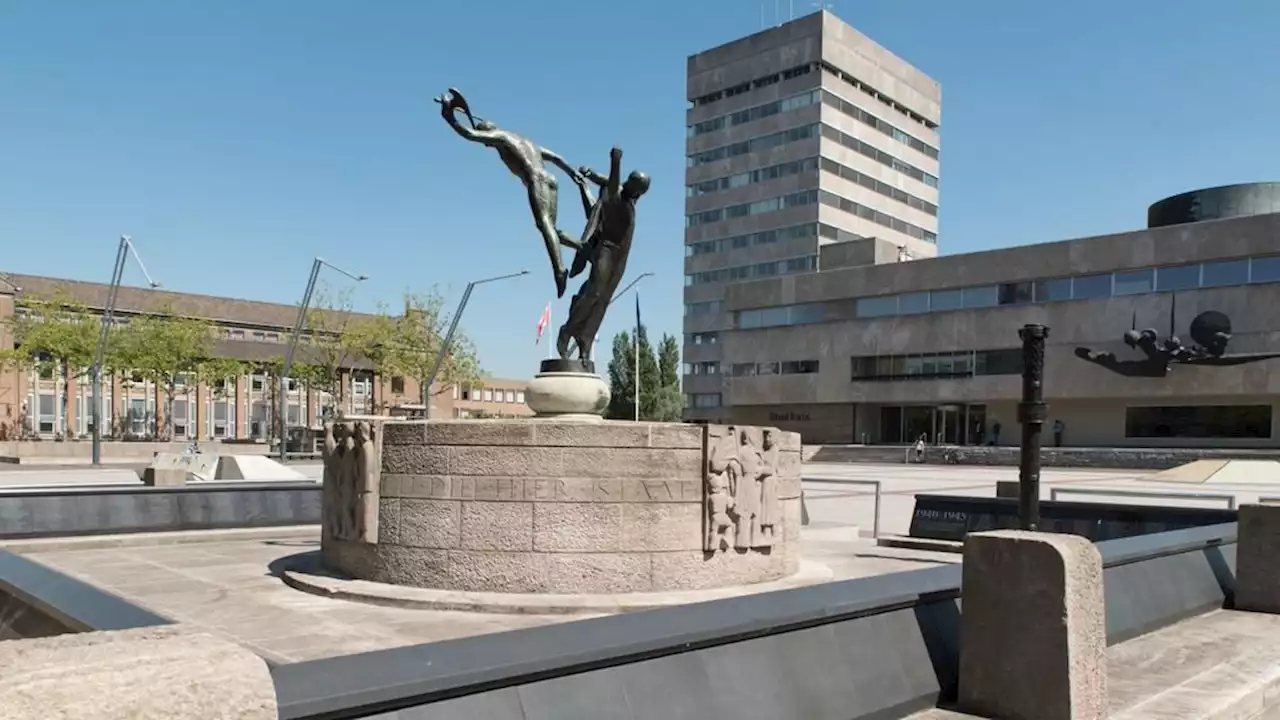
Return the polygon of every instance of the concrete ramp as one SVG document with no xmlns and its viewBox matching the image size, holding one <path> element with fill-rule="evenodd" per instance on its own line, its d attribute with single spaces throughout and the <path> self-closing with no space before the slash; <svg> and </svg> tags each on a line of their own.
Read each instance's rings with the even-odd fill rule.
<svg viewBox="0 0 1280 720">
<path fill-rule="evenodd" d="M 1225 466 L 1230 460 L 1218 460 L 1200 459 L 1147 476 L 1143 480 L 1155 482 L 1201 484 L 1205 482 Z"/>
<path fill-rule="evenodd" d="M 220 455 L 216 475 L 216 480 L 251 480 L 255 481 L 296 480 L 306 480 L 305 475 L 268 457 L 260 455 Z"/>
<path fill-rule="evenodd" d="M 162 452 L 156 454 L 151 463 L 143 472 L 143 481 L 148 485 L 168 486 L 183 485 L 189 482 L 214 480 L 219 466 L 219 456 L 215 454 L 195 453 L 172 453 Z"/>
<path fill-rule="evenodd" d="M 1175 483 L 1205 485 L 1280 485 L 1280 461 L 1270 460 L 1212 460 L 1203 459 L 1147 476 L 1142 480 L 1150 482 Z"/>
</svg>

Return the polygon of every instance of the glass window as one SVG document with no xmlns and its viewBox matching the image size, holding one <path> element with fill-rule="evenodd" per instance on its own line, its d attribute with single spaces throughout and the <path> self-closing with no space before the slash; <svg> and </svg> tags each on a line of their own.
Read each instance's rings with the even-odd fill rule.
<svg viewBox="0 0 1280 720">
<path fill-rule="evenodd" d="M 1140 294 L 1152 292 L 1154 285 L 1154 271 L 1149 269 L 1115 273 L 1114 284 L 1114 292 L 1116 296 Z"/>
<path fill-rule="evenodd" d="M 914 356 L 906 356 L 902 358 L 904 362 L 901 374 L 908 376 L 918 376 L 922 374 L 924 362 L 923 357 L 918 355 Z"/>
<path fill-rule="evenodd" d="M 1247 284 L 1249 282 L 1250 266 L 1249 259 L 1241 259 L 1206 263 L 1202 264 L 1202 272 L 1201 287 L 1217 287 Z"/>
<path fill-rule="evenodd" d="M 483 393 L 483 402 L 493 402 L 493 391 L 486 388 Z"/>
<path fill-rule="evenodd" d="M 1016 283 L 1008 283 L 1000 285 L 998 291 L 998 301 L 1000 305 L 1007 305 L 1024 304 L 1033 302 L 1034 294 L 1032 282 L 1018 282 Z"/>
<path fill-rule="evenodd" d="M 1272 409 L 1270 405 L 1251 405 L 1247 406 L 1190 406 L 1134 407 L 1126 408 L 1126 437 L 1133 438 L 1254 438 L 1263 439 L 1272 437 Z"/>
<path fill-rule="evenodd" d="M 818 372 L 818 360 L 805 360 L 803 361 L 790 361 L 782 363 L 782 374 L 810 374 Z"/>
<path fill-rule="evenodd" d="M 506 390 L 504 393 L 504 402 L 511 403 L 515 402 L 515 394 L 514 390 Z"/>
<path fill-rule="evenodd" d="M 1002 349 L 1000 350 L 978 351 L 976 354 L 977 364 L 975 375 L 1005 375 L 1022 374 L 1022 349 Z"/>
<path fill-rule="evenodd" d="M 1088 299 L 1110 297 L 1112 289 L 1112 277 L 1110 273 L 1075 277 L 1072 284 L 1072 298 L 1077 299 Z"/>
<path fill-rule="evenodd" d="M 779 374 L 779 362 L 763 362 L 757 364 L 757 375 L 775 375 Z"/>
<path fill-rule="evenodd" d="M 963 308 L 963 292 L 960 290 L 942 290 L 930 292 L 930 306 L 933 311 L 955 310 Z"/>
<path fill-rule="evenodd" d="M 1198 288 L 1200 284 L 1200 264 L 1165 267 L 1156 269 L 1156 289 L 1160 291 L 1174 291 Z"/>
<path fill-rule="evenodd" d="M 898 309 L 899 314 L 917 314 L 930 312 L 930 293 L 926 292 L 920 292 L 918 293 L 909 293 L 899 296 Z"/>
<path fill-rule="evenodd" d="M 524 391 L 516 391 L 516 402 L 521 404 L 525 403 L 525 395 Z"/>
<path fill-rule="evenodd" d="M 1072 299 L 1072 283 L 1071 278 L 1057 278 L 1034 281 L 1034 302 L 1066 301 Z"/>
<path fill-rule="evenodd" d="M 856 314 L 860 317 L 883 317 L 897 314 L 898 308 L 898 295 L 887 296 L 858 299 L 856 305 Z"/>
<path fill-rule="evenodd" d="M 963 302 L 965 308 L 973 308 L 992 307 L 998 305 L 999 293 L 996 285 L 970 288 L 963 289 Z"/>
<path fill-rule="evenodd" d="M 1280 256 L 1272 256 L 1270 257 L 1257 257 L 1251 259 L 1251 268 L 1250 281 L 1254 283 L 1267 283 L 1280 281 Z"/>
</svg>

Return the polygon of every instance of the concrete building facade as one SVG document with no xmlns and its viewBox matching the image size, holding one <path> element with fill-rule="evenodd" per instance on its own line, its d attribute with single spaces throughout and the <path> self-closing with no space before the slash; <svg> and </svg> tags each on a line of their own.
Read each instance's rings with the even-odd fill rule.
<svg viewBox="0 0 1280 720">
<path fill-rule="evenodd" d="M 208 321 L 215 328 L 214 355 L 249 362 L 283 357 L 298 309 L 287 305 L 122 286 L 117 303 L 117 322 L 124 324 L 137 315 L 169 313 Z M 88 378 L 63 378 L 31 369 L 4 369 L 0 371 L 0 440 L 28 437 L 51 439 L 64 435 L 71 439 L 91 434 L 92 389 Z M 277 411 L 269 377 L 251 372 L 217 389 L 194 383 L 180 385 L 173 402 L 172 432 L 174 440 L 265 440 Z M 287 425 L 317 427 L 327 408 L 351 414 L 384 413 L 399 406 L 422 406 L 419 385 L 411 377 L 379 377 L 367 362 L 355 359 L 341 374 L 345 393 L 341 399 L 291 381 L 287 382 Z M 166 406 L 163 390 L 141 378 L 122 375 L 104 381 L 103 414 L 105 435 L 123 438 L 150 437 Z M 473 386 L 436 388 L 430 395 L 433 417 L 521 417 L 533 414 L 524 401 L 525 381 L 487 379 Z M 22 307 L 22 297 L 50 298 L 64 294 L 97 314 L 105 308 L 108 285 L 29 275 L 5 274 L 0 281 L 0 349 L 12 349 L 14 340 L 10 320 Z M 305 336 L 298 349 L 298 362 L 305 362 L 308 349 Z"/>
<path fill-rule="evenodd" d="M 687 419 L 722 419 L 720 333 L 733 328 L 725 300 L 729 283 L 818 271 L 827 257 L 872 264 L 937 255 L 940 85 L 824 10 L 688 58 L 684 354 Z"/>
<path fill-rule="evenodd" d="M 1126 330 L 1152 328 L 1164 339 L 1171 331 L 1190 347 L 1191 320 L 1209 309 L 1227 314 L 1231 324 L 1230 353 L 1280 353 L 1280 214 L 1215 214 L 1212 220 L 1178 223 L 1117 234 L 891 264 L 843 264 L 838 245 L 823 247 L 820 271 L 729 286 L 724 301 L 734 328 L 720 333 L 721 372 L 716 375 L 725 421 L 773 425 L 802 434 L 806 443 L 909 443 L 924 435 L 933 444 L 1017 444 L 1016 404 L 1021 393 L 1019 327 L 1036 322 L 1050 327 L 1045 366 L 1045 396 L 1050 408 L 1045 442 L 1056 442 L 1051 429 L 1059 422 L 1064 446 L 1280 448 L 1276 419 L 1280 405 L 1280 359 L 1222 367 L 1174 365 L 1165 377 L 1125 377 L 1080 357 L 1080 348 L 1113 353 L 1120 360 L 1141 359 L 1141 353 L 1122 342 Z"/>
</svg>

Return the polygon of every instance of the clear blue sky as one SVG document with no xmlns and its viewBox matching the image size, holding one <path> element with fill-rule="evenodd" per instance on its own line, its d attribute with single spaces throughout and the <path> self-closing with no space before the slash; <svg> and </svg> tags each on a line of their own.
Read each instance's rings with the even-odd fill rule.
<svg viewBox="0 0 1280 720">
<path fill-rule="evenodd" d="M 657 273 L 642 284 L 643 312 L 652 333 L 680 333 L 682 311 L 684 90 L 685 56 L 760 29 L 760 4 L 754 0 L 654 0 L 630 2 L 492 0 L 488 3 L 324 0 L 116 0 L 0 0 L 0 270 L 107 281 L 119 233 L 132 234 L 152 274 L 172 289 L 296 304 L 315 254 L 373 277 L 356 295 L 363 309 L 436 284 L 454 304 L 467 280 L 529 268 L 531 276 L 478 290 L 463 320 L 488 371 L 499 376 L 530 377 L 545 351 L 533 345 L 536 320 L 554 292 L 547 261 L 519 185 L 491 152 L 464 142 L 445 127 L 431 98 L 452 85 L 464 90 L 478 113 L 529 136 L 577 163 L 605 167 L 613 143 L 626 149 L 626 165 L 650 171 L 654 188 L 644 200 L 629 271 Z M 1141 227 L 1150 201 L 1194 187 L 1280 178 L 1280 82 L 1280 3 L 1273 0 L 1081 0 L 1070 3 L 1021 0 L 842 0 L 833 11 L 942 83 L 943 97 L 940 243 L 947 254 Z M 600 347 L 631 322 L 630 302 L 606 320 Z M 562 203 L 562 227 L 581 228 L 581 209 L 572 196 Z M 812 12 L 813 3 L 781 1 L 779 14 Z M 555 304 L 555 318 L 562 321 L 569 297 Z"/>
</svg>

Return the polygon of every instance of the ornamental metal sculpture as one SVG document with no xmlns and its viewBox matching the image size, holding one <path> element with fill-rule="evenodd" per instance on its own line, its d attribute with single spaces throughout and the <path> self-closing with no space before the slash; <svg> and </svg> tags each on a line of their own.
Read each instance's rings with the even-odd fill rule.
<svg viewBox="0 0 1280 720">
<path fill-rule="evenodd" d="M 612 148 L 609 176 L 605 177 L 585 166 L 575 169 L 559 155 L 514 133 L 500 129 L 493 123 L 473 115 L 468 102 L 458 90 L 452 88 L 434 100 L 442 105 L 442 116 L 452 129 L 465 139 L 494 148 L 510 171 L 518 177 L 527 189 L 530 208 L 551 262 L 558 297 L 563 297 L 569 279 L 590 268 L 586 280 L 572 299 L 567 320 L 559 329 L 557 349 L 562 360 L 569 360 L 571 340 L 577 347 L 578 363 L 590 367 L 595 338 L 611 298 L 624 274 L 633 238 L 636 219 L 636 203 L 649 189 L 650 179 L 644 172 L 633 171 L 623 180 L 621 173 L 622 149 Z M 578 188 L 588 221 L 580 240 L 558 228 L 558 183 L 544 163 L 549 163 L 563 170 Z M 570 269 L 566 269 L 561 254 L 561 247 L 573 248 L 577 253 Z M 587 183 L 599 186 L 601 194 L 597 201 Z M 469 128 L 456 118 L 461 110 L 470 122 Z"/>
<path fill-rule="evenodd" d="M 1094 351 L 1084 347 L 1077 347 L 1074 352 L 1079 358 L 1098 365 L 1118 374 L 1129 377 L 1164 378 L 1176 364 L 1207 366 L 1235 366 L 1280 357 L 1280 352 L 1227 354 L 1227 349 L 1232 336 L 1232 326 L 1229 317 L 1222 312 L 1210 310 L 1201 313 L 1194 318 L 1189 329 L 1193 346 L 1187 347 L 1174 332 L 1174 318 L 1175 302 L 1170 311 L 1170 333 L 1162 341 L 1155 329 L 1136 330 L 1136 312 L 1133 327 L 1122 336 L 1125 344 L 1143 354 L 1141 359 L 1119 359 L 1114 353 Z"/>
</svg>

